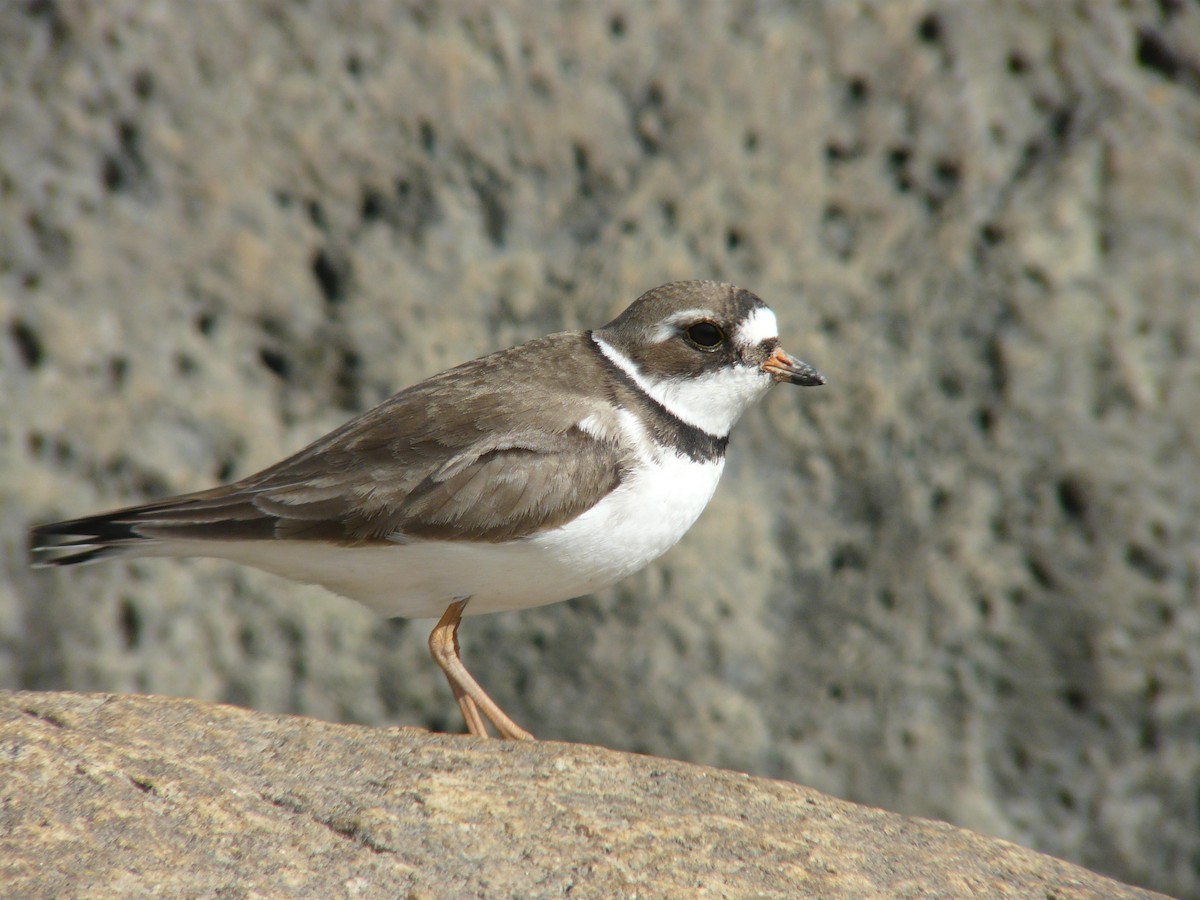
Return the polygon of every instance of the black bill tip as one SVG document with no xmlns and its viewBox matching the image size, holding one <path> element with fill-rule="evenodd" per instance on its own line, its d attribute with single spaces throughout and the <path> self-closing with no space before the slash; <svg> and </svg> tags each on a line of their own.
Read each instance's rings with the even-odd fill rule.
<svg viewBox="0 0 1200 900">
<path fill-rule="evenodd" d="M 825 377 L 814 367 L 784 352 L 781 348 L 777 348 L 762 366 L 763 371 L 767 372 L 775 382 L 788 383 L 801 386 L 818 386 L 826 383 Z"/>
</svg>

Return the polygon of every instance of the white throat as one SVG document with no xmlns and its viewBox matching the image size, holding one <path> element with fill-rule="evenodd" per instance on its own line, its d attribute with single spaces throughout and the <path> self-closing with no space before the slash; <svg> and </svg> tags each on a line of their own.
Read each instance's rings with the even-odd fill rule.
<svg viewBox="0 0 1200 900">
<path fill-rule="evenodd" d="M 736 365 L 689 378 L 684 377 L 657 379 L 644 375 L 632 360 L 594 333 L 591 337 L 603 354 L 649 396 L 681 420 L 716 437 L 726 437 L 746 409 L 761 397 L 772 384 L 769 375 L 755 368 Z"/>
</svg>

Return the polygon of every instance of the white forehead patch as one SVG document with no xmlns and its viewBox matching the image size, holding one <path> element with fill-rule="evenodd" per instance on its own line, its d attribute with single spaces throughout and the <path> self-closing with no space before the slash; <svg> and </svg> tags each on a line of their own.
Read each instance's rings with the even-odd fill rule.
<svg viewBox="0 0 1200 900">
<path fill-rule="evenodd" d="M 756 307 L 736 331 L 735 340 L 740 344 L 751 347 L 759 345 L 765 341 L 778 338 L 778 326 L 776 317 L 772 310 L 766 307 Z"/>
</svg>

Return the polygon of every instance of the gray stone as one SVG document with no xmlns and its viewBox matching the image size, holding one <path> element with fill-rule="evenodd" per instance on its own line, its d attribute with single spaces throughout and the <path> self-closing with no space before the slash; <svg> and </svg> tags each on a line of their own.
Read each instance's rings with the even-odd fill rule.
<svg viewBox="0 0 1200 900">
<path fill-rule="evenodd" d="M 269 464 L 406 384 L 474 355 L 560 328 L 599 325 L 644 289 L 673 278 L 720 277 L 756 290 L 778 311 L 788 347 L 830 376 L 825 389 L 776 393 L 743 422 L 713 508 L 663 561 L 609 592 L 554 607 L 467 621 L 462 640 L 471 669 L 515 718 L 543 738 L 599 744 L 798 781 L 853 801 L 953 822 L 1176 895 L 1200 895 L 1200 295 L 1200 7 L 1178 2 L 930 2 L 570 4 L 274 4 L 64 0 L 0 5 L 0 504 L 0 685 L 16 688 L 153 691 L 347 722 L 460 728 L 455 707 L 424 649 L 425 625 L 380 623 L 350 602 L 213 562 L 148 561 L 48 574 L 27 569 L 24 531 L 31 524 L 214 484 Z"/>
<path fill-rule="evenodd" d="M 1160 897 L 1023 848 L 947 825 L 847 803 L 806 788 L 720 770 L 575 744 L 498 742 L 400 729 L 369 729 L 169 698 L 0 692 L 0 743 L 5 755 L 5 800 L 0 817 L 0 871 L 7 896 L 145 896 L 588 897 L 785 897 L 890 896 L 1128 898 Z"/>
</svg>

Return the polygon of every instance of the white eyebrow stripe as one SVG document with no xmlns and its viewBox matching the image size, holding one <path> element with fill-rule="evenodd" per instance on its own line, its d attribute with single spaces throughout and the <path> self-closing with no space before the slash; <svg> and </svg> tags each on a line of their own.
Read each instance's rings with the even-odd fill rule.
<svg viewBox="0 0 1200 900">
<path fill-rule="evenodd" d="M 713 314 L 711 310 L 696 308 L 679 311 L 673 314 L 657 326 L 650 336 L 652 343 L 660 343 L 673 337 L 677 332 L 676 326 L 683 322 L 713 319 Z"/>
<path fill-rule="evenodd" d="M 735 338 L 738 343 L 747 346 L 757 346 L 768 340 L 778 339 L 778 326 L 777 319 L 773 311 L 766 307 L 759 307 L 754 309 L 738 329 Z"/>
</svg>

